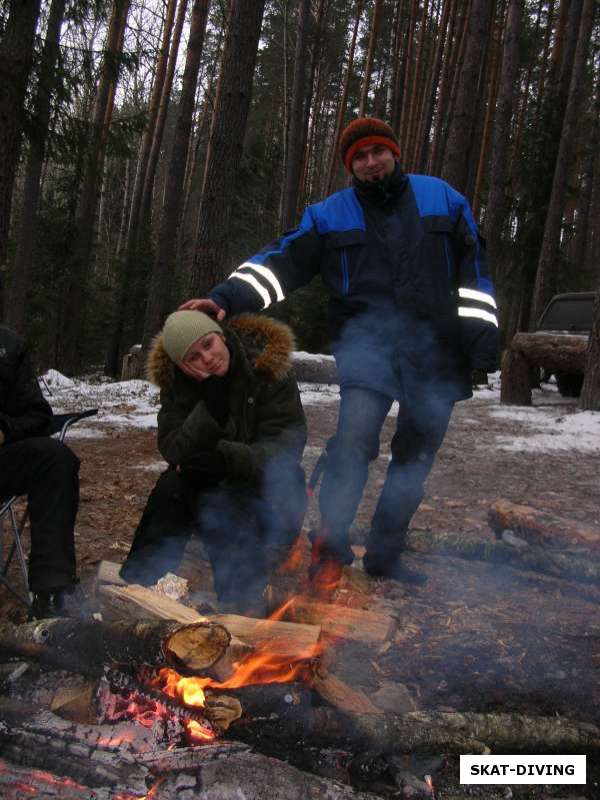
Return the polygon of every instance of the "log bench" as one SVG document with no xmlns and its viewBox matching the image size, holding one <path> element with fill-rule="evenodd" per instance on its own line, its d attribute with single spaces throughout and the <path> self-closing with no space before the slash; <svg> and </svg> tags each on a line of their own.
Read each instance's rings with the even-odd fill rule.
<svg viewBox="0 0 600 800">
<path fill-rule="evenodd" d="M 588 340 L 588 335 L 564 335 L 540 332 L 515 334 L 509 347 L 503 354 L 501 368 L 501 404 L 530 406 L 532 402 L 531 391 L 531 373 L 533 368 L 542 368 L 555 373 L 559 372 L 583 374 L 584 370 Z"/>
</svg>

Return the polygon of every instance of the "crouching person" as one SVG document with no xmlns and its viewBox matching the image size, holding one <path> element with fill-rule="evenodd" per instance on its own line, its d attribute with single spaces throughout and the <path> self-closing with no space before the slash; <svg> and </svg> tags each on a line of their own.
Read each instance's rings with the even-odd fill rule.
<svg viewBox="0 0 600 800">
<path fill-rule="evenodd" d="M 306 423 L 290 358 L 293 347 L 292 332 L 284 325 L 266 317 L 242 314 L 223 327 L 203 312 L 183 310 L 171 314 L 153 344 L 147 363 L 147 376 L 161 388 L 158 422 L 158 448 L 169 465 L 154 487 L 136 531 L 130 553 L 119 574 L 127 581 L 152 586 L 166 571 L 176 571 L 189 536 L 196 531 L 203 540 L 212 564 L 217 599 L 246 613 L 262 610 L 262 593 L 274 561 L 284 555 L 300 531 L 306 504 L 304 476 L 300 463 L 306 440 Z"/>
<path fill-rule="evenodd" d="M 79 497 L 79 460 L 67 446 L 45 435 L 52 417 L 52 410 L 42 394 L 23 339 L 9 328 L 0 327 L 0 498 L 7 499 L 13 495 L 27 494 L 31 536 L 28 570 L 29 589 L 33 596 L 29 617 L 33 619 L 67 615 L 65 597 L 72 592 L 76 583 L 74 527 Z"/>
</svg>

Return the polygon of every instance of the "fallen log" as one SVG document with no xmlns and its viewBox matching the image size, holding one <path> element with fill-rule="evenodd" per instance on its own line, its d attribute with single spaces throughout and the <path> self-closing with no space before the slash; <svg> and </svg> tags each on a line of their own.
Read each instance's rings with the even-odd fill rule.
<svg viewBox="0 0 600 800">
<path fill-rule="evenodd" d="M 600 564 L 593 564 L 589 559 L 558 551 L 551 551 L 532 546 L 518 547 L 503 541 L 495 541 L 458 534 L 440 534 L 429 531 L 410 531 L 408 538 L 408 548 L 414 551 L 424 553 L 447 554 L 467 559 L 480 560 L 505 564 L 519 569 L 541 572 L 563 579 L 594 583 L 600 582 Z"/>
<path fill-rule="evenodd" d="M 532 365 L 543 367 L 553 372 L 583 373 L 584 371 L 589 336 L 572 334 L 566 335 L 557 335 L 549 333 L 539 332 L 531 333 L 522 332 L 514 334 L 510 348 L 523 354 L 527 361 Z"/>
<path fill-rule="evenodd" d="M 516 504 L 506 500 L 497 500 L 491 507 L 487 517 L 491 527 L 498 537 L 505 530 L 510 530 L 532 545 L 556 548 L 564 548 L 580 546 L 600 553 L 600 530 L 596 530 L 559 516 L 526 505 Z"/>
<path fill-rule="evenodd" d="M 532 368 L 543 368 L 553 372 L 574 373 L 584 373 L 588 335 L 558 335 L 542 332 L 528 333 L 522 332 L 514 335 L 509 348 L 503 354 L 501 368 L 501 403 L 515 405 L 531 405 L 531 380 Z"/>
<path fill-rule="evenodd" d="M 6 621 L 0 622 L 0 653 L 23 656 L 47 665 L 94 676 L 102 674 L 105 665 L 123 665 L 129 669 L 134 666 L 145 664 L 155 667 L 166 666 L 187 674 L 206 674 L 214 664 L 221 659 L 229 646 L 230 634 L 220 623 L 203 620 L 184 625 L 178 622 L 148 620 L 103 622 L 70 618 L 43 619 L 18 626 Z"/>
<path fill-rule="evenodd" d="M 287 736 L 297 742 L 302 739 L 318 749 L 335 746 L 357 752 L 363 752 L 368 749 L 390 753 L 488 753 L 493 749 L 509 749 L 505 752 L 598 752 L 600 748 L 600 729 L 592 724 L 572 721 L 557 717 L 531 717 L 518 714 L 482 714 L 467 712 L 411 712 L 404 715 L 343 713 L 333 708 L 322 707 L 310 709 L 291 709 L 284 721 L 276 718 L 262 719 L 259 724 L 233 725 L 228 732 L 228 737 L 250 743 L 259 738 L 263 753 L 270 744 L 280 753 Z"/>
</svg>

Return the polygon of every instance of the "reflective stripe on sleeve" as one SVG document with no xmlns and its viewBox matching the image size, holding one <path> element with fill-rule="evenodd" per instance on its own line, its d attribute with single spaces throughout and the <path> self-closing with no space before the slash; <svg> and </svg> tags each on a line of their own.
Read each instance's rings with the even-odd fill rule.
<svg viewBox="0 0 600 800">
<path fill-rule="evenodd" d="M 271 298 L 269 293 L 253 276 L 246 273 L 242 273 L 235 271 L 228 278 L 235 278 L 246 282 L 251 285 L 254 290 L 260 295 L 264 303 L 263 308 L 267 308 L 271 303 Z"/>
<path fill-rule="evenodd" d="M 257 274 L 262 276 L 273 288 L 275 290 L 277 301 L 283 300 L 285 296 L 280 283 L 272 270 L 262 265 L 251 262 L 245 262 L 237 268 L 238 271 L 244 269 L 254 270 Z"/>
<path fill-rule="evenodd" d="M 496 309 L 497 307 L 496 302 L 492 295 L 476 290 L 468 288 L 459 288 L 459 295 L 461 299 L 471 300 L 487 304 Z"/>
<path fill-rule="evenodd" d="M 458 307 L 458 313 L 460 317 L 475 318 L 484 320 L 493 324 L 498 328 L 498 323 L 496 315 L 479 308 Z"/>
</svg>

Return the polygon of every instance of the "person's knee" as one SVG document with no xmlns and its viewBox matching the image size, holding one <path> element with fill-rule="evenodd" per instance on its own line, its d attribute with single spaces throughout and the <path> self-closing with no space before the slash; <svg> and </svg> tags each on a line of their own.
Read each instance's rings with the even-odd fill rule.
<svg viewBox="0 0 600 800">
<path fill-rule="evenodd" d="M 56 471 L 60 474 L 77 475 L 80 465 L 80 461 L 73 451 L 65 444 L 53 438 L 41 438 L 37 439 L 32 439 L 31 456 L 32 460 L 40 466 L 49 470 Z"/>
</svg>

